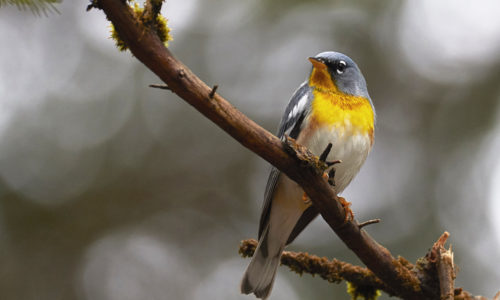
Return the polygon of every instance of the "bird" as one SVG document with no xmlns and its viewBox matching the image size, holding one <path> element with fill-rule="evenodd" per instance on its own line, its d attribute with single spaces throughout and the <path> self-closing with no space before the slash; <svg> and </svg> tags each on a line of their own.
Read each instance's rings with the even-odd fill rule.
<svg viewBox="0 0 500 300">
<path fill-rule="evenodd" d="M 326 158 L 330 161 L 342 161 L 335 168 L 334 183 L 336 191 L 340 193 L 347 187 L 363 165 L 374 143 L 374 130 L 376 118 L 374 106 L 368 92 L 365 79 L 356 63 L 348 56 L 339 52 L 327 51 L 308 58 L 312 66 L 307 78 L 294 93 L 286 108 L 278 129 L 277 136 L 283 140 L 288 136 L 307 148 L 315 155 L 320 155 L 331 143 L 331 149 Z M 258 233 L 258 244 L 241 282 L 241 292 L 245 294 L 253 293 L 258 298 L 267 299 L 271 292 L 281 256 L 286 245 L 290 244 L 297 236 L 318 214 L 316 208 L 304 197 L 305 193 L 299 185 L 277 169 L 272 167 L 266 185 Z M 350 211 L 347 205 L 351 203 L 345 202 L 346 213 Z"/>
</svg>

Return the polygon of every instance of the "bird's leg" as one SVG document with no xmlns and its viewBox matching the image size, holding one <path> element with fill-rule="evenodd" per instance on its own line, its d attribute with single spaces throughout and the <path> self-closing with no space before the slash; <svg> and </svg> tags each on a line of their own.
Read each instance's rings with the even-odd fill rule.
<svg viewBox="0 0 500 300">
<path fill-rule="evenodd" d="M 323 175 L 323 178 L 327 179 L 328 183 L 332 186 L 334 187 L 335 186 L 335 182 L 334 179 L 336 170 L 334 167 L 328 171 L 328 173 L 325 172 Z M 326 162 L 326 163 L 328 166 L 329 167 L 342 162 L 341 160 L 337 160 L 330 162 Z"/>
<path fill-rule="evenodd" d="M 344 209 L 345 213 L 345 218 L 344 223 L 348 221 L 349 219 L 354 220 L 354 214 L 350 207 L 351 203 L 346 200 L 342 197 L 338 197 L 339 200 Z M 330 152 L 332 147 L 332 143 L 329 143 L 321 155 L 320 154 L 319 160 L 323 162 L 329 167 L 333 166 L 336 164 L 341 163 L 341 160 L 327 161 L 325 160 Z M 327 179 L 329 184 L 332 186 L 335 186 L 335 182 L 334 179 L 336 170 L 334 166 L 333 168 L 328 171 L 323 173 L 323 178 Z M 304 192 L 304 196 L 307 197 L 307 196 Z"/>
<path fill-rule="evenodd" d="M 325 162 L 326 162 L 326 159 L 330 152 L 332 147 L 332 143 L 329 143 L 322 153 L 319 158 L 320 161 Z"/>
<path fill-rule="evenodd" d="M 341 161 L 340 160 L 330 161 L 332 162 L 325 161 L 328 156 L 332 148 L 332 143 L 329 143 L 322 153 L 319 158 L 320 161 L 326 163 L 327 167 L 328 168 L 336 164 L 341 163 Z M 328 173 L 326 172 L 323 173 L 323 178 L 326 179 L 331 186 L 335 186 L 334 180 L 335 172 L 335 168 L 332 168 Z M 305 192 L 304 191 L 302 198 L 303 201 L 308 205 L 311 201 Z"/>
<path fill-rule="evenodd" d="M 327 169 L 328 168 L 336 164 L 341 163 L 341 160 L 327 161 L 326 160 L 332 148 L 332 143 L 329 143 L 322 153 L 319 158 L 319 160 L 323 162 L 327 165 Z M 335 168 L 332 168 L 327 174 L 326 171 L 323 175 L 323 178 L 327 179 L 329 184 L 333 186 L 335 186 L 334 178 L 335 174 Z"/>
<path fill-rule="evenodd" d="M 332 168 L 328 173 L 326 172 L 323 173 L 322 177 L 328 181 L 328 182 L 331 186 L 335 186 L 334 178 L 335 174 L 335 168 Z M 305 192 L 304 192 L 302 196 L 302 200 L 307 204 L 309 204 L 311 201 Z M 342 162 L 339 160 L 337 160 L 332 163 L 338 163 Z"/>
</svg>

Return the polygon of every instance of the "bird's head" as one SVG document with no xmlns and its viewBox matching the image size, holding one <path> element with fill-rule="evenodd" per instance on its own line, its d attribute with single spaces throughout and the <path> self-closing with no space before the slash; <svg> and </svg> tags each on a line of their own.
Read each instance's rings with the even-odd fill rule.
<svg viewBox="0 0 500 300">
<path fill-rule="evenodd" d="M 313 57 L 308 57 L 313 66 L 309 79 L 309 85 L 314 88 L 329 92 L 340 92 L 348 95 L 362 97 L 370 99 L 367 89 L 366 82 L 360 70 L 355 62 L 350 58 L 342 53 L 334 52 L 323 52 Z"/>
</svg>

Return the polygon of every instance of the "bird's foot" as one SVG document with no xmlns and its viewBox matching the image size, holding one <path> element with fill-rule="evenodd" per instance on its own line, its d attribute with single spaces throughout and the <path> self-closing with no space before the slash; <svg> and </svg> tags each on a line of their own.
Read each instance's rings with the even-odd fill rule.
<svg viewBox="0 0 500 300">
<path fill-rule="evenodd" d="M 335 187 L 335 176 L 336 170 L 334 167 L 327 172 L 329 173 L 325 172 L 323 174 L 323 178 L 327 179 L 328 183 L 332 186 Z M 326 163 L 329 164 L 329 167 L 342 162 L 339 160 L 334 160 L 336 161 L 328 162 Z"/>
<path fill-rule="evenodd" d="M 323 178 L 325 178 L 331 186 L 335 186 L 335 182 L 334 179 L 336 170 L 333 166 L 337 164 L 341 163 L 341 160 L 327 161 L 326 160 L 330 152 L 332 147 L 332 143 L 329 143 L 322 153 L 318 159 L 326 164 L 327 168 L 332 167 L 328 172 L 323 172 Z M 344 223 L 347 223 L 349 219 L 354 220 L 354 214 L 350 207 L 351 203 L 347 201 L 342 197 L 338 197 L 339 200 L 345 211 L 345 216 Z M 303 201 L 305 196 L 308 199 L 306 194 L 304 192 Z"/>
<path fill-rule="evenodd" d="M 343 207 L 345 212 L 345 216 L 344 223 L 346 223 L 350 220 L 353 220 L 354 218 L 354 214 L 350 207 L 351 205 L 351 203 L 346 200 L 342 197 L 338 197 L 339 201 Z"/>
<path fill-rule="evenodd" d="M 332 143 L 329 143 L 322 153 L 319 158 L 320 161 L 325 163 L 327 168 L 331 167 L 337 164 L 341 163 L 341 160 L 327 161 L 326 160 L 330 152 L 332 147 Z M 335 186 L 334 178 L 335 176 L 335 168 L 332 168 L 327 174 L 326 171 L 323 175 L 323 178 L 327 179 L 329 184 L 332 186 Z"/>
</svg>

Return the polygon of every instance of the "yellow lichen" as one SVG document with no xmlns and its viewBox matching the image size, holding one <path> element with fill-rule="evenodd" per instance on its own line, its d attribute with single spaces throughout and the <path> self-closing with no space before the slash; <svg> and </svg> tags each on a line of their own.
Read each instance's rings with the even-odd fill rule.
<svg viewBox="0 0 500 300">
<path fill-rule="evenodd" d="M 347 291 L 349 295 L 350 295 L 352 300 L 356 300 L 359 298 L 366 300 L 376 300 L 381 294 L 380 290 L 378 290 L 370 286 L 358 286 L 350 282 L 346 281 L 347 285 Z"/>
<path fill-rule="evenodd" d="M 128 47 L 124 41 L 121 38 L 115 28 L 113 24 L 110 25 L 111 31 L 111 38 L 115 41 L 116 47 L 117 47 L 119 51 L 124 51 L 128 49 Z"/>
<path fill-rule="evenodd" d="M 155 15 L 151 16 L 146 16 L 146 14 L 143 7 L 142 7 L 134 0 L 130 0 L 128 1 L 132 6 L 133 11 L 137 19 L 148 29 L 154 31 L 167 48 L 168 46 L 168 41 L 172 40 L 170 33 L 170 29 L 167 25 L 167 19 L 160 14 L 159 13 Z M 124 51 L 128 49 L 128 46 L 116 30 L 113 24 L 111 24 L 111 37 L 115 42 L 117 47 L 120 51 Z M 154 19 L 150 18 L 154 17 Z"/>
<path fill-rule="evenodd" d="M 172 36 L 170 34 L 170 29 L 167 25 L 167 19 L 160 14 L 158 14 L 156 18 L 156 22 L 155 26 L 156 32 L 161 41 L 164 43 L 165 47 L 168 47 L 168 41 L 173 40 Z"/>
</svg>

